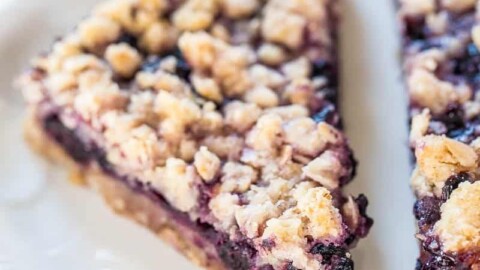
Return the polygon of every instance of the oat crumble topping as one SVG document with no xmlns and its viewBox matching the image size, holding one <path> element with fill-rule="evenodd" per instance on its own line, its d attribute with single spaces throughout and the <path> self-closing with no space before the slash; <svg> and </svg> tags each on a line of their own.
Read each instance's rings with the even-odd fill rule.
<svg viewBox="0 0 480 270">
<path fill-rule="evenodd" d="M 445 249 L 451 252 L 457 252 L 462 250 L 477 249 L 480 245 L 480 210 L 478 206 L 480 202 L 480 182 L 476 182 L 474 183 L 463 183 L 456 189 L 452 193 L 449 200 L 443 204 L 441 208 L 442 214 L 440 219 L 435 228 L 436 233 L 438 233 L 443 243 Z"/>
<path fill-rule="evenodd" d="M 479 218 L 478 185 L 480 161 L 478 147 L 480 132 L 480 91 L 480 26 L 478 22 L 479 2 L 474 0 L 458 0 L 422 1 L 400 0 L 398 14 L 402 24 L 403 38 L 404 70 L 410 101 L 410 115 L 411 121 L 410 144 L 415 154 L 416 166 L 412 174 L 411 182 L 418 199 L 414 209 L 419 229 L 417 237 L 421 242 L 421 256 L 419 257 L 417 269 L 423 270 L 444 269 L 478 269 L 480 265 Z"/>
<path fill-rule="evenodd" d="M 354 199 L 348 198 L 348 208 L 339 190 L 352 176 L 354 163 L 345 138 L 338 129 L 335 109 L 335 75 L 329 74 L 336 68 L 332 30 L 336 4 L 329 0 L 284 1 L 280 0 L 195 0 L 177 1 L 155 0 L 111 0 L 103 3 L 69 35 L 54 44 L 50 54 L 41 56 L 33 62 L 33 71 L 20 78 L 22 89 L 29 103 L 40 109 L 48 102 L 48 112 L 57 112 L 63 125 L 78 133 L 83 142 L 105 150 L 106 160 L 122 176 L 132 177 L 154 189 L 165 198 L 172 207 L 189 215 L 192 220 L 201 219 L 228 235 L 232 241 L 249 238 L 258 252 L 257 263 L 281 269 L 288 264 L 300 269 L 324 269 L 321 256 L 310 253 L 312 246 L 319 243 L 334 244 L 348 248 L 347 238 L 354 234 L 362 219 L 366 219 L 367 231 L 370 222 Z M 455 87 L 446 87 L 447 99 L 457 99 Z M 263 248 L 266 240 L 274 245 L 269 249 Z M 427 92 L 425 100 L 433 96 Z M 467 159 L 465 167 L 472 166 Z M 205 195 L 209 202 L 204 206 Z"/>
</svg>

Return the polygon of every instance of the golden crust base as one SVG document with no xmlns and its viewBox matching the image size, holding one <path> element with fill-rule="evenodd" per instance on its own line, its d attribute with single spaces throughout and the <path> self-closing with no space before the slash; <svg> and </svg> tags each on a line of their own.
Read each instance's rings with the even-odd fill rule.
<svg viewBox="0 0 480 270">
<path fill-rule="evenodd" d="M 168 213 L 148 198 L 135 192 L 121 182 L 103 173 L 99 168 L 92 166 L 85 167 L 80 166 L 65 153 L 62 148 L 50 139 L 43 131 L 33 112 L 30 112 L 25 123 L 24 131 L 26 140 L 33 150 L 53 162 L 61 165 L 67 167 L 70 172 L 70 179 L 73 183 L 83 185 L 92 188 L 102 195 L 107 204 L 117 213 L 127 217 L 141 224 L 149 229 L 162 239 L 174 247 L 182 254 L 202 268 L 210 270 L 227 270 L 220 260 L 209 257 L 206 251 L 208 247 L 199 248 L 191 239 L 184 237 L 185 231 L 178 228 L 184 228 L 168 218 Z M 214 249 L 213 245 L 210 250 Z"/>
</svg>

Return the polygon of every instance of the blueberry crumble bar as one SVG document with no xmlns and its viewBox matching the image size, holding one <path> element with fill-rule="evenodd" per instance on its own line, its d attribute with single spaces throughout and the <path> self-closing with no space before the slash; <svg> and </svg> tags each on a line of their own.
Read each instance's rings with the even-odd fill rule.
<svg viewBox="0 0 480 270">
<path fill-rule="evenodd" d="M 411 178 L 411 183 L 417 198 L 414 208 L 414 213 L 418 223 L 418 238 L 420 242 L 421 253 L 416 268 L 420 270 L 443 269 L 480 269 L 480 183 L 479 178 L 480 134 L 480 3 L 474 0 L 400 0 L 399 5 L 399 18 L 402 24 L 403 38 L 404 71 L 410 100 L 410 144 L 414 152 L 416 165 Z"/>
<path fill-rule="evenodd" d="M 101 4 L 69 34 L 57 41 L 49 52 L 35 59 L 31 67 L 18 81 L 29 105 L 26 135 L 33 148 L 42 154 L 63 163 L 73 171 L 72 180 L 96 189 L 114 210 L 135 220 L 152 230 L 197 264 L 208 269 L 305 269 L 348 270 L 354 268 L 349 249 L 367 233 L 373 221 L 366 215 L 367 199 L 362 195 L 356 197 L 343 195 L 341 188 L 353 178 L 355 163 L 346 139 L 342 133 L 337 107 L 337 69 L 336 46 L 337 0 L 111 0 Z"/>
</svg>

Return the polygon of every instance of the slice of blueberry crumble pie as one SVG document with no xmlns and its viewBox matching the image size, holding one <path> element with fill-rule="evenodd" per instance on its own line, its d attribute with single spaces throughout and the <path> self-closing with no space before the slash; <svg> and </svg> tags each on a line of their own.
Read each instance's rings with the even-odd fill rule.
<svg viewBox="0 0 480 270">
<path fill-rule="evenodd" d="M 416 166 L 412 175 L 411 183 L 417 197 L 413 212 L 418 222 L 418 238 L 420 242 L 421 254 L 417 263 L 417 270 L 480 269 L 480 109 L 480 3 L 474 0 L 401 0 L 399 4 L 399 14 L 404 38 L 403 42 L 404 70 L 410 101 L 410 143 L 415 155 Z"/>
<path fill-rule="evenodd" d="M 18 80 L 29 106 L 26 136 L 35 150 L 70 167 L 73 180 L 97 190 L 114 210 L 135 220 L 152 230 L 197 264 L 208 269 L 259 269 L 351 270 L 353 265 L 349 249 L 367 233 L 373 221 L 366 215 L 367 199 L 362 195 L 355 197 L 342 195 L 342 187 L 353 178 L 355 163 L 351 151 L 343 134 L 337 109 L 337 65 L 336 50 L 337 0 L 113 0 L 101 4 L 69 34 L 55 43 L 50 50 L 33 61 L 31 69 Z"/>
</svg>

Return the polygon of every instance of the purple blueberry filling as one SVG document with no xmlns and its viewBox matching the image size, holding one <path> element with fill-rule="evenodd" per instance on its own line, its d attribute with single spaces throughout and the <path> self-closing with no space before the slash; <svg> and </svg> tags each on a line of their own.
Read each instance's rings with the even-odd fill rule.
<svg viewBox="0 0 480 270">
<path fill-rule="evenodd" d="M 175 74 L 185 81 L 189 82 L 190 80 L 191 68 L 184 58 L 180 50 L 177 47 L 175 50 L 162 56 L 158 56 L 154 55 L 149 56 L 141 67 L 141 71 L 154 73 L 158 70 L 160 63 L 162 59 L 168 56 L 175 56 L 176 60 Z"/>
<path fill-rule="evenodd" d="M 232 269 L 246 270 L 251 269 L 253 265 L 253 261 L 257 253 L 257 252 L 247 240 L 239 242 L 233 242 L 227 239 L 215 244 L 220 244 L 220 247 L 217 248 L 218 252 L 224 263 Z"/>
<path fill-rule="evenodd" d="M 462 56 L 454 60 L 453 69 L 453 75 L 459 76 L 463 78 L 467 78 L 470 82 L 477 83 L 480 78 L 479 76 L 480 68 L 480 53 L 475 44 L 469 43 L 465 49 L 465 51 Z"/>
<path fill-rule="evenodd" d="M 414 206 L 414 214 L 419 223 L 419 227 L 422 228 L 426 225 L 428 226 L 433 224 L 440 219 L 440 205 L 442 202 L 441 200 L 434 197 L 424 197 L 424 198 L 417 200 Z"/>
<path fill-rule="evenodd" d="M 338 98 L 338 92 L 335 90 L 338 86 L 338 71 L 337 67 L 334 63 L 323 60 L 318 60 L 313 62 L 312 69 L 312 77 L 323 76 L 327 78 L 327 83 L 319 89 L 316 89 L 321 93 L 322 93 L 325 99 L 326 100 L 334 104 L 337 104 Z"/>
<path fill-rule="evenodd" d="M 340 124 L 340 118 L 337 112 L 336 113 L 336 109 L 333 104 L 328 104 L 322 108 L 319 112 L 315 113 L 312 117 L 313 118 L 315 122 L 319 123 L 321 122 L 325 122 L 333 126 L 339 126 Z"/>
<path fill-rule="evenodd" d="M 355 200 L 359 208 L 360 215 L 361 217 L 359 221 L 359 225 L 354 233 L 356 237 L 365 237 L 368 233 L 370 228 L 372 227 L 374 222 L 372 218 L 368 217 L 367 213 L 366 213 L 368 205 L 368 200 L 366 196 L 362 194 L 360 194 Z"/>
<path fill-rule="evenodd" d="M 322 264 L 327 266 L 327 269 L 332 270 L 353 270 L 354 266 L 353 261 L 347 257 L 347 250 L 343 247 L 332 244 L 327 244 L 319 243 L 314 245 L 310 251 L 313 254 L 317 254 L 322 256 Z"/>
<path fill-rule="evenodd" d="M 229 269 L 248 270 L 254 263 L 257 252 L 248 240 L 235 241 L 231 241 L 228 235 L 216 231 L 211 225 L 204 223 L 191 221 L 187 215 L 171 207 L 164 197 L 147 185 L 135 180 L 118 175 L 106 159 L 105 154 L 94 145 L 88 146 L 75 136 L 75 132 L 65 127 L 60 121 L 57 115 L 51 115 L 43 121 L 44 127 L 48 134 L 53 139 L 77 162 L 85 166 L 90 162 L 96 162 L 102 169 L 107 174 L 129 186 L 133 190 L 147 196 L 170 214 L 170 217 L 176 221 L 196 232 L 203 241 L 207 241 L 216 247 L 218 255 Z"/>
<path fill-rule="evenodd" d="M 133 47 L 137 48 L 138 38 L 135 36 L 126 32 L 124 32 L 117 41 L 117 43 L 126 43 Z"/>
<path fill-rule="evenodd" d="M 416 270 L 446 270 L 463 269 L 467 270 L 469 268 L 455 268 L 455 261 L 450 258 L 443 256 L 430 256 L 427 261 L 423 262 L 420 260 L 417 261 Z"/>
<path fill-rule="evenodd" d="M 452 176 L 446 181 L 445 185 L 442 190 L 442 198 L 444 201 L 448 200 L 452 192 L 463 182 L 467 181 L 471 181 L 471 178 L 469 174 L 463 172 L 456 175 Z"/>
<path fill-rule="evenodd" d="M 189 64 L 188 64 L 183 56 L 182 52 L 177 48 L 174 52 L 173 54 L 177 60 L 177 62 L 175 74 L 186 81 L 190 81 L 191 68 Z"/>
<path fill-rule="evenodd" d="M 461 129 L 465 127 L 464 117 L 465 117 L 463 109 L 459 106 L 455 104 L 453 104 L 448 106 L 447 110 L 442 114 L 437 116 L 434 116 L 434 121 L 438 121 L 445 125 L 448 134 L 449 132 L 456 130 Z"/>
<path fill-rule="evenodd" d="M 441 135 L 445 135 L 450 138 L 460 141 L 467 144 L 472 142 L 476 138 L 480 135 L 480 119 L 477 117 L 469 120 L 466 118 L 464 110 L 457 104 L 450 104 L 445 112 L 441 114 L 433 114 L 429 125 L 427 133 L 430 134 Z M 411 110 L 417 110 L 414 106 Z"/>
<path fill-rule="evenodd" d="M 471 269 L 467 266 L 462 266 L 466 260 L 461 259 L 462 255 L 455 257 L 444 254 L 440 249 L 441 245 L 437 239 L 429 234 L 433 226 L 440 218 L 440 207 L 449 197 L 452 191 L 456 189 L 460 183 L 471 180 L 470 176 L 465 173 L 460 173 L 449 178 L 443 188 L 441 198 L 430 196 L 424 197 L 416 201 L 414 208 L 414 213 L 417 220 L 418 220 L 419 232 L 427 238 L 423 240 L 422 249 L 422 254 L 419 260 L 417 261 L 416 270 L 446 270 Z"/>
<path fill-rule="evenodd" d="M 211 168 L 211 176 L 204 176 L 197 167 L 204 163 L 212 163 L 209 156 L 196 158 L 174 152 L 185 145 L 186 152 L 199 152 L 197 142 L 207 145 L 212 141 L 234 138 L 225 144 L 227 151 L 241 149 L 244 142 L 249 148 L 251 143 L 230 136 L 231 130 L 247 136 L 244 126 L 251 126 L 258 116 L 238 117 L 230 124 L 216 113 L 237 114 L 237 108 L 224 108 L 234 100 L 241 101 L 238 112 L 247 115 L 248 106 L 255 106 L 255 114 L 262 116 L 264 109 L 289 105 L 298 101 L 316 122 L 324 122 L 341 130 L 341 118 L 337 111 L 338 85 L 337 36 L 338 9 L 336 1 L 325 3 L 307 2 L 294 4 L 296 10 L 312 8 L 313 14 L 301 14 L 286 6 L 261 1 L 237 13 L 237 3 L 227 3 L 210 7 L 205 12 L 214 20 L 201 27 L 202 31 L 193 31 L 188 15 L 196 15 L 197 7 L 191 9 L 181 1 L 170 0 L 168 5 L 159 7 L 145 4 L 122 5 L 122 22 L 97 13 L 78 25 L 74 40 L 60 40 L 58 44 L 76 47 L 92 61 L 80 72 L 93 70 L 112 87 L 105 96 L 101 90 L 90 93 L 99 101 L 98 109 L 78 105 L 76 98 L 89 105 L 88 96 L 78 90 L 83 88 L 80 82 L 69 88 L 76 95 L 72 110 L 65 111 L 64 104 L 56 104 L 56 95 L 45 82 L 58 73 L 41 62 L 34 65 L 42 75 L 38 78 L 31 76 L 26 84 L 34 83 L 42 86 L 42 100 L 33 102 L 46 134 L 81 166 L 88 168 L 93 165 L 112 178 L 117 187 L 123 186 L 154 203 L 159 216 L 172 220 L 184 239 L 204 250 L 209 259 L 223 262 L 226 269 L 264 270 L 304 268 L 304 260 L 295 254 L 290 255 L 276 254 L 273 249 L 284 244 L 274 237 L 261 242 L 259 238 L 251 239 L 243 235 L 242 225 L 232 224 L 233 228 L 216 230 L 227 221 L 216 215 L 215 209 L 210 202 L 218 193 L 219 182 L 225 181 L 223 167 L 227 154 L 219 153 L 215 163 L 220 163 L 220 168 Z M 152 133 L 152 149 L 140 149 L 148 154 L 148 162 L 156 163 L 157 154 L 161 147 L 155 148 L 154 141 L 164 139 L 169 152 L 166 156 L 181 156 L 191 169 L 197 169 L 194 181 L 195 201 L 188 201 L 194 208 L 188 215 L 174 207 L 185 208 L 162 195 L 191 194 L 189 188 L 177 194 L 159 193 L 156 188 L 136 177 L 124 174 L 120 168 L 109 162 L 103 143 L 115 143 L 115 138 L 92 137 L 90 124 L 103 117 L 105 112 L 118 111 L 120 117 L 105 125 L 107 130 L 114 129 L 121 117 L 132 114 L 145 126 L 138 127 L 138 131 Z M 327 145 L 342 169 L 334 179 L 339 188 L 331 189 L 333 206 L 340 210 L 345 223 L 335 224 L 342 233 L 337 239 L 328 239 L 338 249 L 331 255 L 309 254 L 308 263 L 324 264 L 326 270 L 349 270 L 354 268 L 346 250 L 367 233 L 373 222 L 365 213 L 368 202 L 364 196 L 348 199 L 342 194 L 341 187 L 353 179 L 356 162 L 342 135 L 338 140 Z M 316 151 L 302 151 L 305 147 L 286 148 L 285 156 L 303 167 Z M 292 38 L 275 35 L 277 20 L 284 15 L 285 19 L 302 17 L 302 25 L 287 26 Z M 252 181 L 261 188 L 268 176 L 255 166 L 241 166 L 254 171 Z M 228 192 L 238 196 L 233 203 L 243 206 L 251 202 L 242 187 Z M 307 246 L 299 245 L 305 255 L 320 240 L 301 232 Z M 289 71 L 297 68 L 306 74 L 305 82 L 297 83 Z M 79 122 L 80 128 L 70 129 L 61 122 L 73 116 Z M 179 117 L 168 115 L 177 108 L 193 116 Z M 160 41 L 152 37 L 158 29 L 167 31 L 167 35 Z M 237 46 L 246 46 L 246 57 L 237 57 Z M 46 60 L 58 58 L 55 51 L 41 58 Z M 105 5 L 105 11 L 118 12 L 117 7 Z M 187 135 L 178 141 L 177 133 L 176 127 Z M 173 96 L 171 102 L 158 98 L 164 94 Z M 271 250 L 273 258 L 265 259 L 264 250 Z M 90 36 L 89 32 L 104 32 L 109 34 Z M 197 76 L 194 84 L 189 80 L 194 72 Z M 235 159 L 235 165 L 250 165 Z M 141 25 L 132 25 L 139 20 L 147 20 Z M 207 125 L 191 122 L 207 120 Z M 158 224 L 153 222 L 148 224 L 153 230 Z M 97 78 L 92 75 L 92 83 L 97 83 Z M 204 44 L 208 49 L 196 50 Z M 266 227 L 261 225 L 258 232 L 262 232 Z M 102 63 L 102 68 L 98 68 L 94 63 Z M 136 158 L 128 155 L 127 162 Z M 119 155 L 129 151 L 122 148 Z M 264 94 L 271 99 L 261 100 Z M 123 22 L 128 18 L 133 24 Z M 178 99 L 182 106 L 175 106 Z M 228 61 L 216 61 L 223 57 Z M 257 74 L 263 78 L 257 82 Z M 264 260 L 273 263 L 263 265 Z M 239 86 L 229 88 L 232 83 Z M 209 114 L 213 107 L 215 114 Z M 84 80 L 77 75 L 75 79 Z"/>
<path fill-rule="evenodd" d="M 65 151 L 76 161 L 82 164 L 84 164 L 91 160 L 94 156 L 99 157 L 96 150 L 92 147 L 86 147 L 75 135 L 74 131 L 67 128 L 61 123 L 57 115 L 52 115 L 43 120 L 44 128 L 48 133 L 50 137 L 64 147 Z"/>
<path fill-rule="evenodd" d="M 354 268 L 354 264 L 353 260 L 350 259 L 345 257 L 337 257 L 333 259 L 332 262 L 331 270 L 353 270 Z"/>
<path fill-rule="evenodd" d="M 286 266 L 285 270 L 299 270 L 299 269 L 292 265 L 292 263 L 290 263 Z"/>
<path fill-rule="evenodd" d="M 444 46 L 444 41 L 442 40 L 442 36 L 437 34 L 429 28 L 426 22 L 426 17 L 417 15 L 408 15 L 403 18 L 403 27 L 402 31 L 404 36 L 404 44 L 407 52 L 411 50 L 414 51 L 422 51 L 433 48 L 442 47 Z M 447 12 L 447 21 L 449 21 L 447 26 L 446 33 L 454 36 L 460 32 L 468 32 L 475 23 L 474 11 L 469 11 L 459 14 L 457 13 Z"/>
<path fill-rule="evenodd" d="M 447 17 L 446 31 L 442 34 L 436 34 L 428 26 L 425 16 L 403 16 L 404 52 L 405 58 L 410 59 L 421 52 L 433 48 L 446 49 L 452 38 L 459 38 L 463 43 L 464 48 L 456 55 L 440 63 L 434 73 L 440 80 L 449 82 L 455 85 L 468 85 L 473 91 L 472 100 L 480 87 L 480 52 L 475 44 L 470 40 L 464 39 L 471 36 L 471 30 L 475 22 L 475 10 L 469 10 L 459 13 L 442 10 Z M 421 242 L 421 255 L 417 262 L 416 270 L 446 270 L 471 269 L 470 265 L 478 261 L 478 254 L 445 254 L 442 250 L 442 243 L 432 233 L 433 227 L 441 216 L 440 207 L 450 196 L 453 191 L 463 182 L 472 180 L 468 173 L 459 173 L 447 179 L 440 196 L 428 196 L 417 199 L 413 211 L 417 220 Z M 468 116 L 463 105 L 452 101 L 442 113 L 433 113 L 428 129 L 427 134 L 443 135 L 461 142 L 468 144 L 480 136 L 480 116 Z M 411 99 L 410 112 L 412 116 L 419 113 L 424 108 Z"/>
<path fill-rule="evenodd" d="M 234 241 L 230 240 L 228 235 L 217 231 L 209 224 L 200 221 L 194 222 L 185 214 L 171 207 L 164 197 L 148 185 L 134 179 L 119 175 L 106 159 L 105 153 L 93 144 L 89 145 L 84 142 L 77 137 L 75 131 L 67 128 L 62 124 L 58 116 L 54 113 L 44 118 L 43 123 L 44 128 L 50 137 L 54 140 L 78 163 L 86 166 L 91 162 L 97 163 L 105 173 L 129 186 L 133 190 L 146 196 L 168 212 L 172 219 L 197 233 L 200 240 L 199 242 L 207 242 L 216 247 L 218 256 L 229 269 L 244 270 L 252 269 L 257 255 L 257 251 L 249 239 Z M 320 243 L 315 245 L 311 248 L 310 253 L 321 255 L 322 260 L 321 263 L 328 266 L 328 270 L 349 270 L 353 269 L 353 261 L 346 257 L 347 251 L 345 247 L 349 246 L 355 242 L 358 238 L 366 235 L 373 222 L 372 219 L 366 216 L 366 210 L 368 202 L 365 196 L 361 195 L 356 199 L 361 217 L 357 229 L 339 246 L 333 244 L 325 245 Z M 210 199 L 210 191 L 207 185 L 201 191 L 199 203 L 201 208 L 206 209 Z M 265 241 L 264 248 L 276 245 L 271 241 Z M 345 200 L 339 192 L 337 197 L 338 203 Z M 265 265 L 260 269 L 267 270 L 274 269 L 269 265 Z M 285 269 L 297 269 L 290 265 Z"/>
<path fill-rule="evenodd" d="M 338 256 L 342 257 L 346 256 L 346 252 L 345 248 L 337 246 L 330 244 L 328 245 L 321 243 L 314 245 L 310 251 L 310 253 L 315 254 L 320 254 L 322 257 L 322 264 L 330 264 L 334 256 Z"/>
<path fill-rule="evenodd" d="M 145 72 L 153 73 L 157 71 L 161 62 L 162 58 L 158 56 L 152 56 L 154 55 L 150 56 L 146 59 L 141 67 L 141 70 Z"/>
<path fill-rule="evenodd" d="M 425 18 L 421 16 L 410 16 L 404 19 L 404 33 L 409 42 L 416 41 L 424 41 L 429 35 L 430 31 L 429 30 L 426 26 Z"/>
</svg>

